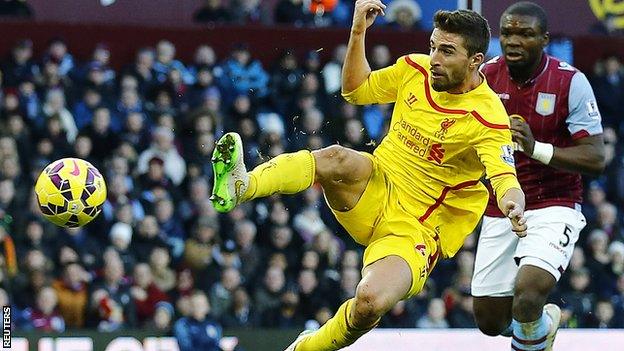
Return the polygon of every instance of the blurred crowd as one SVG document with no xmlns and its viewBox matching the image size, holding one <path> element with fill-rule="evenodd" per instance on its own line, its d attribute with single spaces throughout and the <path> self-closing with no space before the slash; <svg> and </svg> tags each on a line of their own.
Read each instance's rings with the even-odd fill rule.
<svg viewBox="0 0 624 351">
<path fill-rule="evenodd" d="M 276 196 L 244 204 L 227 215 L 217 214 L 208 199 L 212 182 L 211 155 L 216 139 L 226 131 L 239 131 L 246 147 L 245 160 L 249 168 L 281 153 L 305 148 L 316 149 L 335 143 L 371 152 L 385 133 L 392 105 L 350 106 L 340 98 L 340 73 L 346 47 L 336 47 L 332 59 L 322 63 L 317 52 L 296 53 L 286 49 L 272 67 L 262 65 L 244 43 L 233 45 L 230 52 L 216 53 L 208 44 L 197 47 L 192 63 L 178 61 L 174 44 L 163 40 L 153 47 L 138 48 L 134 62 L 117 71 L 108 66 L 112 53 L 106 45 L 97 43 L 88 62 L 77 62 L 61 37 L 48 42 L 42 57 L 33 57 L 33 42 L 19 40 L 1 63 L 0 128 L 0 304 L 13 306 L 13 323 L 18 330 L 61 331 L 78 328 L 112 331 L 128 328 L 147 328 L 186 337 L 201 324 L 217 339 L 223 328 L 314 328 L 330 318 L 342 300 L 353 296 L 360 277 L 362 251 L 335 221 L 324 202 L 321 189 L 315 186 L 296 196 Z M 604 118 L 609 167 L 601 178 L 588 180 L 585 213 L 589 223 L 553 299 L 565 309 L 563 322 L 569 327 L 624 327 L 624 235 L 620 214 L 624 198 L 624 156 L 618 138 L 623 132 L 624 77 L 617 57 L 600 62 L 592 79 Z M 477 234 L 470 236 L 454 260 L 441 260 L 423 292 L 412 300 L 398 303 L 381 322 L 381 327 L 464 328 L 474 326 L 470 285 Z M 52 161 L 67 156 L 85 159 L 97 166 L 107 181 L 109 195 L 98 218 L 85 228 L 60 229 L 42 219 L 31 186 L 41 170 Z M 368 58 L 373 69 L 388 66 L 394 60 L 386 46 L 371 46 Z"/>
<path fill-rule="evenodd" d="M 251 0 L 205 0 L 204 5 L 196 11 L 193 18 L 195 22 L 206 23 L 262 24 L 293 25 L 299 27 L 309 27 L 350 26 L 355 0 L 271 0 L 267 1 Z M 379 16 L 377 21 L 378 25 L 383 25 L 402 30 L 411 30 L 421 28 L 422 10 L 417 0 L 385 0 L 384 4 L 388 6 L 385 12 L 386 16 Z"/>
</svg>

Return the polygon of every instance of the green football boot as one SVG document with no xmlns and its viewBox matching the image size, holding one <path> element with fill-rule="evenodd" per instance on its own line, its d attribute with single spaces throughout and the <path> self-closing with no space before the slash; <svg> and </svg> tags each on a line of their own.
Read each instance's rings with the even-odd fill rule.
<svg viewBox="0 0 624 351">
<path fill-rule="evenodd" d="M 242 142 L 239 134 L 231 132 L 225 134 L 217 143 L 213 152 L 212 162 L 213 166 L 214 180 L 212 195 L 210 199 L 218 212 L 225 213 L 231 211 L 235 206 L 239 204 L 249 185 L 249 177 L 244 162 L 244 154 Z"/>
</svg>

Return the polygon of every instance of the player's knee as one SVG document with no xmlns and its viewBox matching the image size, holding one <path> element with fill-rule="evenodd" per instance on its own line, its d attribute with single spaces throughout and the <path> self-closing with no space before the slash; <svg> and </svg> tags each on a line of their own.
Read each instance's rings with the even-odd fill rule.
<svg viewBox="0 0 624 351">
<path fill-rule="evenodd" d="M 532 289 L 520 289 L 522 290 L 517 290 L 514 296 L 513 305 L 514 317 L 523 319 L 524 320 L 532 320 L 540 315 L 546 298 L 539 291 Z"/>
<path fill-rule="evenodd" d="M 348 166 L 349 153 L 347 149 L 339 145 L 333 145 L 313 152 L 314 158 L 315 156 L 317 178 L 322 181 L 327 180 L 336 180 L 343 176 L 347 175 L 349 173 Z"/>
<path fill-rule="evenodd" d="M 382 295 L 381 290 L 376 289 L 365 283 L 360 283 L 356 290 L 353 315 L 355 317 L 353 322 L 355 327 L 364 327 L 369 326 L 381 317 L 389 308 Z"/>
</svg>

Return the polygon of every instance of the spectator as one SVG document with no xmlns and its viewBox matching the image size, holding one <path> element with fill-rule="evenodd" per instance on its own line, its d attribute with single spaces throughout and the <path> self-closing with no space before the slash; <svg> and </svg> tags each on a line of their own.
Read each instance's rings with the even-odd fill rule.
<svg viewBox="0 0 624 351">
<path fill-rule="evenodd" d="M 192 237 L 185 242 L 184 259 L 186 266 L 190 268 L 198 278 L 198 286 L 207 290 L 213 282 L 217 280 L 219 276 L 219 270 L 214 258 L 214 254 L 218 240 L 217 234 L 219 229 L 218 223 L 214 219 L 206 218 L 201 218 L 194 227 Z"/>
<path fill-rule="evenodd" d="M 393 0 L 388 6 L 386 10 L 386 19 L 391 26 L 398 29 L 408 31 L 418 29 L 420 26 L 420 21 L 422 17 L 422 10 L 416 1 L 412 0 Z"/>
<path fill-rule="evenodd" d="M 162 40 L 158 42 L 156 49 L 156 59 L 153 65 L 153 68 L 156 74 L 156 78 L 160 83 L 164 83 L 167 79 L 167 77 L 172 69 L 179 71 L 183 82 L 186 84 L 194 84 L 194 76 L 189 72 L 181 61 L 175 59 L 176 53 L 176 48 L 170 41 Z"/>
<path fill-rule="evenodd" d="M 621 117 L 624 113 L 624 75 L 621 62 L 619 58 L 615 56 L 610 56 L 601 62 L 604 67 L 603 71 L 593 79 L 593 86 L 603 122 L 607 126 L 613 127 L 618 131 L 621 127 Z"/>
<path fill-rule="evenodd" d="M 58 89 L 48 90 L 45 102 L 42 109 L 43 113 L 42 119 L 48 119 L 55 117 L 59 119 L 63 130 L 65 132 L 66 138 L 68 143 L 72 143 L 76 138 L 78 131 L 74 118 L 65 105 L 66 103 L 65 96 L 62 90 Z"/>
<path fill-rule="evenodd" d="M 155 208 L 157 202 L 163 199 L 167 195 L 177 198 L 176 188 L 174 186 L 172 181 L 165 173 L 164 164 L 164 160 L 158 156 L 153 156 L 148 162 L 148 168 L 146 173 L 140 175 L 138 179 L 138 187 L 143 190 L 141 194 L 141 200 L 145 207 L 151 210 Z"/>
<path fill-rule="evenodd" d="M 176 283 L 176 276 L 174 271 L 169 267 L 170 261 L 169 253 L 165 247 L 156 247 L 151 250 L 149 258 L 149 263 L 153 276 L 154 284 L 163 292 L 167 293 L 175 287 Z"/>
<path fill-rule="evenodd" d="M 314 271 L 308 269 L 304 269 L 300 271 L 297 282 L 298 284 L 299 300 L 300 306 L 297 312 L 300 315 L 306 320 L 313 319 L 318 308 L 327 304 L 323 295 L 325 295 L 320 286 L 318 278 Z"/>
<path fill-rule="evenodd" d="M 408 300 L 401 300 L 385 315 L 381 318 L 380 327 L 385 328 L 414 328 L 418 316 L 416 313 L 414 304 Z"/>
<path fill-rule="evenodd" d="M 283 270 L 278 267 L 270 266 L 266 271 L 264 276 L 263 283 L 255 291 L 254 300 L 258 315 L 262 315 L 266 310 L 278 307 L 280 304 L 280 296 L 284 289 L 285 288 L 286 280 Z"/>
<path fill-rule="evenodd" d="M 144 262 L 147 261 L 154 249 L 161 247 L 167 247 L 167 244 L 164 238 L 164 234 L 160 230 L 159 224 L 154 216 L 147 215 L 138 223 L 138 234 L 133 236 L 133 240 L 131 246 L 138 261 Z"/>
<path fill-rule="evenodd" d="M 196 80 L 193 86 L 189 86 L 188 99 L 189 105 L 191 109 L 198 108 L 202 103 L 203 98 L 210 88 L 216 87 L 215 84 L 216 84 L 214 75 L 213 71 L 214 67 L 206 65 L 195 67 L 196 71 L 194 72 Z"/>
<path fill-rule="evenodd" d="M 262 326 L 266 327 L 270 326 L 274 328 L 283 329 L 292 329 L 301 328 L 304 326 L 305 320 L 302 315 L 297 313 L 300 301 L 299 296 L 294 290 L 287 290 L 282 293 L 280 300 L 280 306 L 268 309 L 264 313 L 262 319 L 263 319 Z"/>
<path fill-rule="evenodd" d="M 205 4 L 196 11 L 193 18 L 195 22 L 206 23 L 225 23 L 229 21 L 231 16 L 228 10 L 223 4 L 223 0 L 205 0 L 204 2 Z"/>
<path fill-rule="evenodd" d="M 73 56 L 68 52 L 68 48 L 66 43 L 64 39 L 58 37 L 51 40 L 48 45 L 48 49 L 44 59 L 45 62 L 48 59 L 53 61 L 58 62 L 58 71 L 61 76 L 66 76 L 74 69 L 75 65 Z"/>
<path fill-rule="evenodd" d="M 451 328 L 476 328 L 474 317 L 473 306 L 473 300 L 472 296 L 468 290 L 461 290 L 457 301 L 455 301 L 453 307 L 450 312 L 448 316 L 448 321 Z"/>
<path fill-rule="evenodd" d="M 135 61 L 132 65 L 126 67 L 124 75 L 129 75 L 135 78 L 138 84 L 137 90 L 143 98 L 157 83 L 156 72 L 154 68 L 155 56 L 155 52 L 153 48 L 145 47 L 138 50 L 136 54 Z"/>
<path fill-rule="evenodd" d="M 341 74 L 342 68 L 346 54 L 346 45 L 338 45 L 334 50 L 332 60 L 326 64 L 323 68 L 322 73 L 324 79 L 325 85 L 325 91 L 329 96 L 339 93 L 341 88 Z"/>
<path fill-rule="evenodd" d="M 103 279 L 93 287 L 92 299 L 95 307 L 99 313 L 100 320 L 98 325 L 98 329 L 104 331 L 113 331 L 119 328 L 136 326 L 136 313 L 134 300 L 131 297 L 130 286 L 124 276 L 124 268 L 120 258 L 114 255 L 105 261 Z"/>
<path fill-rule="evenodd" d="M 290 24 L 299 27 L 306 26 L 312 22 L 312 16 L 304 7 L 304 0 L 280 0 L 275 7 L 274 19 L 277 24 Z"/>
<path fill-rule="evenodd" d="M 239 254 L 242 263 L 241 270 L 242 279 L 251 286 L 255 280 L 255 276 L 260 267 L 262 257 L 261 252 L 255 241 L 257 230 L 256 226 L 252 221 L 245 220 L 236 223 L 234 227 L 234 234 Z"/>
<path fill-rule="evenodd" d="M 85 71 L 84 86 L 94 89 L 100 93 L 104 102 L 110 104 L 114 101 L 115 91 L 114 82 L 110 76 L 115 74 L 114 72 L 104 64 L 99 61 L 95 60 L 87 64 Z"/>
<path fill-rule="evenodd" d="M 93 117 L 95 110 L 99 107 L 102 102 L 102 97 L 100 93 L 95 89 L 90 87 L 84 89 L 83 98 L 79 102 L 74 105 L 73 113 L 75 120 L 76 125 L 79 130 L 83 129 L 88 125 L 89 125 Z"/>
<path fill-rule="evenodd" d="M 230 21 L 237 24 L 269 24 L 270 20 L 270 15 L 265 7 L 260 4 L 261 0 L 230 0 L 228 12 L 229 11 L 231 15 Z"/>
<path fill-rule="evenodd" d="M 174 307 L 168 302 L 164 301 L 160 301 L 155 305 L 155 309 L 153 318 L 143 327 L 147 330 L 154 330 L 161 333 L 165 335 L 169 335 L 172 329 L 173 319 L 175 315 Z"/>
<path fill-rule="evenodd" d="M 583 326 L 592 311 L 593 295 L 589 293 L 590 279 L 589 271 L 585 268 L 581 268 L 581 269 L 571 272 L 570 284 L 572 290 L 563 294 L 562 295 L 562 299 L 565 303 L 564 310 L 567 312 L 562 315 L 566 318 L 562 319 L 563 324 L 569 328 L 575 328 Z"/>
<path fill-rule="evenodd" d="M 241 286 L 242 280 L 239 271 L 235 268 L 229 267 L 224 269 L 221 275 L 221 279 L 212 286 L 209 293 L 209 297 L 213 316 L 218 319 L 231 307 L 235 290 Z"/>
<path fill-rule="evenodd" d="M 160 157 L 164 161 L 165 173 L 173 182 L 175 185 L 179 185 L 182 181 L 186 172 L 186 164 L 184 160 L 177 151 L 174 144 L 174 135 L 172 131 L 163 127 L 159 127 L 154 130 L 153 135 L 154 139 L 152 145 L 139 156 L 137 167 L 138 172 L 142 174 L 147 172 L 149 160 L 156 156 Z"/>
<path fill-rule="evenodd" d="M 620 318 L 616 318 L 614 308 L 610 301 L 606 300 L 600 300 L 596 302 L 595 307 L 594 313 L 590 315 L 589 319 L 586 326 L 590 328 L 597 328 L 601 329 L 608 328 L 620 328 L 624 327 L 624 325 L 620 324 Z"/>
<path fill-rule="evenodd" d="M 150 137 L 148 129 L 149 127 L 146 115 L 140 112 L 129 112 L 126 117 L 125 125 L 121 132 L 120 139 L 131 144 L 137 151 L 141 152 L 147 149 L 150 143 Z"/>
<path fill-rule="evenodd" d="M 224 328 L 252 328 L 257 327 L 259 323 L 258 316 L 255 311 L 255 307 L 250 298 L 247 292 L 244 288 L 240 287 L 233 292 L 231 307 L 222 316 L 222 323 Z"/>
<path fill-rule="evenodd" d="M 435 328 L 449 328 L 449 325 L 445 318 L 446 312 L 444 301 L 438 298 L 435 298 L 430 301 L 429 306 L 427 310 L 427 314 L 419 319 L 416 326 L 419 328 L 426 328 L 430 329 Z"/>
<path fill-rule="evenodd" d="M 128 114 L 135 112 L 140 112 L 138 113 L 146 112 L 144 106 L 142 98 L 139 94 L 138 90 L 131 87 L 122 88 L 121 93 L 115 105 L 115 109 L 112 111 L 114 116 L 114 131 L 117 132 L 123 125 L 124 120 L 127 118 Z"/>
<path fill-rule="evenodd" d="M 191 314 L 189 317 L 181 317 L 174 325 L 174 334 L 178 342 L 180 351 L 192 351 L 196 350 L 215 351 L 221 351 L 219 345 L 222 335 L 222 328 L 218 323 L 208 316 L 210 312 L 210 305 L 208 299 L 204 293 L 197 291 L 190 296 Z"/>
<path fill-rule="evenodd" d="M 18 87 L 23 82 L 32 78 L 40 73 L 39 68 L 32 59 L 33 55 L 33 42 L 29 39 L 22 39 L 16 43 L 7 62 L 2 65 L 2 71 L 4 74 L 3 82 L 6 87 Z"/>
<path fill-rule="evenodd" d="M 188 195 L 179 203 L 178 210 L 181 220 L 183 220 L 186 228 L 190 229 L 192 225 L 198 218 L 200 214 L 200 209 L 202 202 L 206 200 L 210 195 L 210 189 L 206 178 L 200 176 L 192 179 L 188 187 Z"/>
<path fill-rule="evenodd" d="M 88 284 L 90 281 L 90 276 L 79 263 L 74 262 L 66 264 L 63 270 L 62 278 L 55 281 L 52 286 L 58 297 L 58 308 L 60 313 L 68 328 L 84 328 L 88 302 Z"/>
<path fill-rule="evenodd" d="M 264 70 L 260 61 L 252 59 L 250 50 L 247 44 L 236 44 L 231 52 L 231 56 L 221 65 L 214 71 L 220 86 L 226 96 L 248 95 L 254 99 L 264 98 L 268 93 L 269 76 Z M 232 102 L 227 100 L 226 103 Z"/>
<path fill-rule="evenodd" d="M 58 301 L 56 293 L 54 289 L 50 287 L 43 287 L 37 294 L 36 303 L 36 307 L 29 312 L 30 326 L 37 331 L 61 333 L 65 331 L 65 323 L 62 316 L 57 310 L 57 305 Z"/>
<path fill-rule="evenodd" d="M 116 148 L 119 144 L 119 140 L 116 134 L 113 126 L 112 117 L 109 109 L 105 107 L 101 106 L 94 110 L 92 119 L 90 124 L 85 128 L 84 133 L 86 135 L 92 140 L 94 148 L 93 153 L 94 158 L 101 162 L 110 155 L 110 150 Z"/>
<path fill-rule="evenodd" d="M 184 248 L 184 241 L 186 238 L 186 234 L 175 212 L 172 200 L 166 196 L 156 201 L 154 211 L 160 230 L 165 234 L 166 242 L 171 248 L 172 257 L 178 258 L 182 256 Z"/>
<path fill-rule="evenodd" d="M 133 232 L 132 228 L 128 223 L 118 222 L 113 224 L 109 232 L 110 240 L 112 247 L 119 255 L 123 263 L 125 271 L 132 271 L 136 263 L 136 260 L 133 254 L 130 250 L 129 247 L 132 240 Z"/>
<path fill-rule="evenodd" d="M 289 49 L 283 52 L 276 66 L 272 71 L 270 81 L 270 99 L 277 112 L 283 115 L 287 113 L 294 101 L 294 98 L 300 88 L 303 78 L 303 72 L 298 66 L 297 59 L 293 51 Z M 289 4 L 292 0 L 285 0 Z M 300 0 L 294 0 L 300 2 Z"/>
<path fill-rule="evenodd" d="M 150 266 L 146 263 L 139 263 L 134 268 L 134 272 L 133 277 L 134 283 L 130 289 L 130 293 L 134 300 L 136 311 L 137 320 L 140 325 L 146 323 L 153 318 L 155 313 L 157 304 L 162 301 L 168 301 L 169 297 L 156 286 L 154 282 Z"/>
</svg>

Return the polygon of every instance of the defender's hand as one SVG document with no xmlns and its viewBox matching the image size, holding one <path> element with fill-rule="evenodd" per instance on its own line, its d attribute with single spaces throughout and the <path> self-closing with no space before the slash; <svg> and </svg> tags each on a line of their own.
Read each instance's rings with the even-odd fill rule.
<svg viewBox="0 0 624 351">
<path fill-rule="evenodd" d="M 387 7 L 379 0 L 357 0 L 355 5 L 352 28 L 352 32 L 359 33 L 364 33 L 366 29 L 372 25 L 378 14 L 385 15 L 384 10 Z"/>
<path fill-rule="evenodd" d="M 524 121 L 516 118 L 511 118 L 511 127 L 512 139 L 520 145 L 523 152 L 530 157 L 533 155 L 534 148 L 535 144 L 535 140 L 530 128 L 528 124 Z"/>
<path fill-rule="evenodd" d="M 527 236 L 526 229 L 527 231 L 526 219 L 524 216 L 524 208 L 518 204 L 513 201 L 508 201 L 505 205 L 507 217 L 511 220 L 512 226 L 512 230 L 517 236 L 521 238 Z"/>
</svg>

